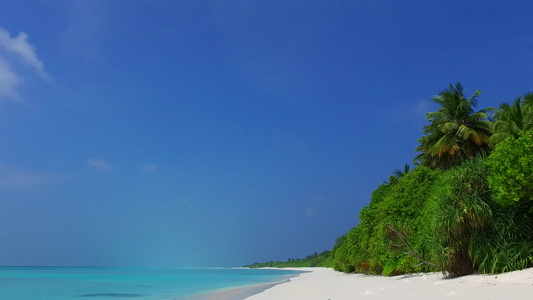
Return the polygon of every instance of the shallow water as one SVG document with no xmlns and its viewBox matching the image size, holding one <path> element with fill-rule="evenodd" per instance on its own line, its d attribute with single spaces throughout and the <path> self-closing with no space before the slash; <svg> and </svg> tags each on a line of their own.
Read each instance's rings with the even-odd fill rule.
<svg viewBox="0 0 533 300">
<path fill-rule="evenodd" d="M 56 300 L 71 299 L 83 300 L 114 299 L 179 299 L 213 291 L 232 288 L 284 281 L 300 272 L 277 270 L 234 269 L 224 268 L 98 268 L 44 267 L 0 267 L 0 299 Z"/>
</svg>

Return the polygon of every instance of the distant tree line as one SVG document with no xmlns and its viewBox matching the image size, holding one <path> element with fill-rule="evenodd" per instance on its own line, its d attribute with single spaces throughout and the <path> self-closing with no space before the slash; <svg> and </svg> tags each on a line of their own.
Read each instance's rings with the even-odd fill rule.
<svg viewBox="0 0 533 300">
<path fill-rule="evenodd" d="M 511 271 L 533 266 L 533 93 L 520 97 L 510 104 L 504 103 L 500 107 L 475 110 L 481 91 L 477 91 L 469 98 L 465 97 L 463 86 L 458 82 L 431 99 L 440 106 L 437 111 L 426 114 L 428 125 L 423 128 L 423 136 L 418 139 L 417 155 L 413 162 L 413 171 L 408 164 L 401 170 L 397 170 L 372 193 L 370 204 L 359 212 L 360 223 L 346 234 L 338 238 L 330 254 L 331 264 L 336 270 L 369 274 L 395 275 L 423 271 L 441 271 L 450 276 L 466 275 L 476 271 L 482 273 L 497 273 Z"/>
<path fill-rule="evenodd" d="M 303 259 L 293 259 L 289 258 L 286 262 L 280 261 L 273 261 L 262 263 L 256 263 L 249 265 L 243 267 L 255 268 L 259 268 L 272 267 L 276 268 L 297 267 L 330 267 L 332 266 L 331 262 L 330 251 L 324 251 L 319 254 L 315 252 L 314 254 L 310 255 Z"/>
</svg>

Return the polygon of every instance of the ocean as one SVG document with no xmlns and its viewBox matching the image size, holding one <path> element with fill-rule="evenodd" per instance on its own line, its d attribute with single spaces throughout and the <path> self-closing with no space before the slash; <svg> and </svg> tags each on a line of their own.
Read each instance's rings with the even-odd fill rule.
<svg viewBox="0 0 533 300">
<path fill-rule="evenodd" d="M 204 299 L 207 293 L 234 288 L 281 282 L 300 273 L 296 271 L 277 270 L 226 268 L 94 268 L 72 267 L 0 267 L 0 299 L 13 300 L 61 300 L 68 299 L 87 300 L 133 299 L 145 300 L 152 299 Z"/>
</svg>

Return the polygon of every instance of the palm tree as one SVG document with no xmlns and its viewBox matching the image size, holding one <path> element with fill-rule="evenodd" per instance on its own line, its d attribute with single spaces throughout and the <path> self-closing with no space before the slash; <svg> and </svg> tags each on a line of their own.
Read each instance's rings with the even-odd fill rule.
<svg viewBox="0 0 533 300">
<path fill-rule="evenodd" d="M 419 159 L 422 165 L 429 166 L 433 168 L 441 168 L 446 169 L 465 160 L 490 152 L 487 141 L 491 135 L 490 122 L 486 120 L 490 109 L 485 109 L 475 112 L 474 109 L 477 104 L 477 97 L 482 93 L 478 89 L 469 99 L 465 99 L 463 86 L 459 82 L 454 86 L 450 84 L 449 88 L 431 99 L 441 107 L 435 112 L 426 113 L 426 119 L 431 123 L 423 128 L 424 137 L 418 139 L 419 145 L 415 150 L 420 153 L 415 160 Z"/>
<path fill-rule="evenodd" d="M 529 109 L 533 109 L 533 93 L 527 93 L 523 98 L 523 99 L 524 106 L 527 106 Z"/>
<path fill-rule="evenodd" d="M 518 134 L 520 131 L 533 129 L 533 93 L 529 93 L 522 97 L 515 100 L 511 106 L 507 103 L 502 104 L 494 116 L 497 121 L 492 124 L 493 135 L 489 138 L 488 143 L 492 147 L 509 137 L 518 138 Z"/>
<path fill-rule="evenodd" d="M 403 171 L 399 169 L 397 169 L 390 175 L 388 180 L 389 180 L 390 183 L 395 183 L 400 179 L 402 178 L 410 172 L 410 168 L 409 164 L 405 164 L 404 169 Z"/>
</svg>

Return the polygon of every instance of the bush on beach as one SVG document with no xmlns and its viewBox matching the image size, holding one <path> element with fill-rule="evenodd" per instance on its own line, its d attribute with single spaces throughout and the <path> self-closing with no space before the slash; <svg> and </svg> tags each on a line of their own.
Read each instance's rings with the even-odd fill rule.
<svg viewBox="0 0 533 300">
<path fill-rule="evenodd" d="M 450 276 L 459 276 L 469 274 L 475 271 L 482 273 L 499 273 L 522 269 L 533 266 L 533 201 L 524 200 L 508 205 L 502 205 L 490 189 L 487 180 L 490 169 L 486 159 L 478 158 L 444 172 L 428 170 L 419 166 L 412 172 L 414 176 L 403 178 L 395 183 L 396 187 L 385 184 L 381 186 L 373 193 L 371 204 L 360 211 L 360 223 L 337 241 L 331 252 L 332 265 L 337 271 L 371 274 L 394 275 L 415 272 L 441 271 Z M 407 239 L 410 247 L 426 260 L 435 264 L 435 266 L 423 264 L 403 246 L 397 236 L 387 235 L 386 226 L 395 226 Z M 417 194 L 407 187 L 419 190 Z M 417 195 L 423 200 L 417 202 Z M 403 201 L 398 201 L 398 197 L 403 197 Z M 419 175 L 426 172 L 426 176 Z"/>
<path fill-rule="evenodd" d="M 439 269 L 452 276 L 460 276 L 472 273 L 474 266 L 469 253 L 473 236 L 487 228 L 492 223 L 492 210 L 489 203 L 491 197 L 486 179 L 487 168 L 483 160 L 479 158 L 467 162 L 442 174 L 432 196 L 436 204 L 433 216 L 434 236 L 434 256 Z"/>
<path fill-rule="evenodd" d="M 438 172 L 425 167 L 418 167 L 399 180 L 381 185 L 372 195 L 371 204 L 360 211 L 360 224 L 349 232 L 332 251 L 333 265 L 335 269 L 347 272 L 353 271 L 370 274 L 394 275 L 409 272 L 429 270 L 427 265 L 415 266 L 420 262 L 413 256 L 404 254 L 405 250 L 401 244 L 401 239 L 397 236 L 392 240 L 388 228 L 394 228 L 408 236 L 409 242 L 419 254 L 424 255 L 429 252 L 428 244 L 426 240 L 431 235 L 426 225 L 428 223 L 426 211 L 419 209 L 426 205 L 426 200 Z"/>
<path fill-rule="evenodd" d="M 491 169 L 488 179 L 491 189 L 494 191 L 496 199 L 502 204 L 512 204 L 521 201 L 533 201 L 533 130 L 525 132 L 520 132 L 518 139 L 507 139 L 499 144 L 491 155 L 487 162 Z"/>
</svg>

